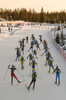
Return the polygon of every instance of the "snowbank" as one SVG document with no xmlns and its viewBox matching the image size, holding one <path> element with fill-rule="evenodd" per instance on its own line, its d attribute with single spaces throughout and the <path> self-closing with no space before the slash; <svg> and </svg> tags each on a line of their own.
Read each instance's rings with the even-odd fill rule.
<svg viewBox="0 0 66 100">
<path fill-rule="evenodd" d="M 55 28 L 53 29 L 51 29 L 51 33 L 53 41 L 53 42 L 55 46 L 64 58 L 65 60 L 66 58 L 66 54 L 62 48 L 55 42 L 54 37 L 55 33 L 53 32 L 55 32 Z"/>
</svg>

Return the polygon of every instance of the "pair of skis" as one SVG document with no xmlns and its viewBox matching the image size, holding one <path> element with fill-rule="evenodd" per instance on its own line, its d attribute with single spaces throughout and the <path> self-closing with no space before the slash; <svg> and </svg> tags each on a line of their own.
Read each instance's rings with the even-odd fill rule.
<svg viewBox="0 0 66 100">
<path fill-rule="evenodd" d="M 22 84 L 25 80 L 21 81 L 20 82 L 16 84 L 16 86 Z"/>
</svg>

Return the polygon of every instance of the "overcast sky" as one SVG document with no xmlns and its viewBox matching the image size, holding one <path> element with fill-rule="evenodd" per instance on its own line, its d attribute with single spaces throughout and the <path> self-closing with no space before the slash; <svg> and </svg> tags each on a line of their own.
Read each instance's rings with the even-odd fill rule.
<svg viewBox="0 0 66 100">
<path fill-rule="evenodd" d="M 40 12 L 40 11 L 43 6 L 45 12 L 46 11 L 56 11 L 65 10 L 66 12 L 66 0 L 0 0 L 0 8 L 14 9 L 17 8 L 26 8 L 27 10 L 32 9 L 33 9 L 34 7 L 35 11 Z"/>
</svg>

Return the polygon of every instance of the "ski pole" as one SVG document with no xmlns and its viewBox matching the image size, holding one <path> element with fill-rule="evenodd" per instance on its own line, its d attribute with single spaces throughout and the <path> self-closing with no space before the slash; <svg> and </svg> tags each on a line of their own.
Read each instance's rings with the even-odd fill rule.
<svg viewBox="0 0 66 100">
<path fill-rule="evenodd" d="M 31 65 L 30 67 L 30 76 L 31 74 Z"/>
<path fill-rule="evenodd" d="M 25 79 L 24 77 L 18 69 L 17 70 L 21 76 Z"/>
<path fill-rule="evenodd" d="M 8 69 L 7 67 L 7 69 L 5 75 L 3 79 L 4 81 L 7 75 Z"/>
<path fill-rule="evenodd" d="M 36 77 L 42 80 L 43 78 L 38 76 Z"/>
<path fill-rule="evenodd" d="M 38 65 L 36 68 L 37 71 L 36 71 L 38 75 Z"/>
</svg>

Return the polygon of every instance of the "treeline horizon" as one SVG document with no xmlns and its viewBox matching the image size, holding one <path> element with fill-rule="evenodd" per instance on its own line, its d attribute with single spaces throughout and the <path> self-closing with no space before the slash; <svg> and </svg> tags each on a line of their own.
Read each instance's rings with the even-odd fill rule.
<svg viewBox="0 0 66 100">
<path fill-rule="evenodd" d="M 58 13 L 58 11 L 54 12 L 47 12 L 49 11 L 45 12 L 44 11 L 43 7 L 42 7 L 40 12 L 36 12 L 35 9 L 31 10 L 32 9 L 27 10 L 26 8 L 20 8 L 22 9 L 17 8 L 13 10 L 11 9 L 0 9 L 0 17 L 9 21 L 14 20 L 14 21 L 19 20 L 27 21 L 32 22 L 38 22 L 45 23 L 43 22 L 50 23 L 62 23 L 66 22 L 66 13 L 63 9 L 63 11 L 59 11 Z"/>
</svg>

